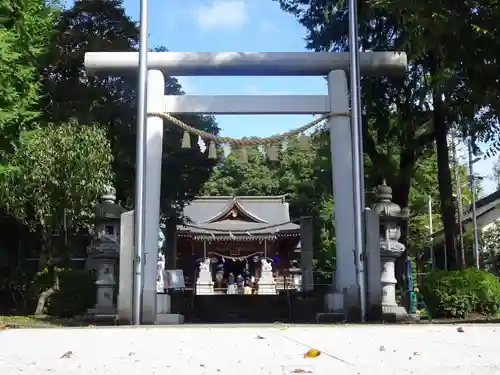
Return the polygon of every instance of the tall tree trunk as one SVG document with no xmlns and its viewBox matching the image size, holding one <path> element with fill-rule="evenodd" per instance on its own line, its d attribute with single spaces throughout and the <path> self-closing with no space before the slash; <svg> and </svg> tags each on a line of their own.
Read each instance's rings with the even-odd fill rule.
<svg viewBox="0 0 500 375">
<path fill-rule="evenodd" d="M 433 95 L 433 115 L 437 154 L 438 180 L 438 184 L 440 196 L 441 213 L 445 238 L 445 248 L 447 259 L 448 269 L 457 269 L 458 265 L 458 259 L 456 237 L 455 205 L 453 201 L 453 192 L 449 159 L 449 150 L 447 140 L 448 131 L 443 100 L 440 93 L 437 89 Z"/>
<path fill-rule="evenodd" d="M 408 207 L 409 201 L 409 195 L 411 184 L 411 179 L 414 166 L 416 162 L 416 155 L 414 150 L 402 149 L 400 156 L 399 170 L 397 176 L 397 180 L 396 185 L 393 190 L 393 202 L 397 204 L 402 208 Z"/>
</svg>

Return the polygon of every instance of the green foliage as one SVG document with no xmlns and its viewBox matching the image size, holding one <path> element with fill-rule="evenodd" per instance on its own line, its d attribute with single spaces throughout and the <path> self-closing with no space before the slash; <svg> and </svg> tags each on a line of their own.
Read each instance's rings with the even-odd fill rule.
<svg viewBox="0 0 500 375">
<path fill-rule="evenodd" d="M 92 214 L 92 206 L 108 184 L 113 184 L 117 191 L 117 198 L 124 207 L 133 208 L 135 171 L 137 84 L 135 73 L 114 77 L 88 75 L 83 65 L 85 53 L 91 51 L 137 51 L 139 35 L 138 24 L 126 14 L 122 0 L 92 0 L 71 2 L 65 10 L 57 1 L 33 0 L 0 0 L 0 150 L 0 214 L 7 219 L 1 222 L 3 233 L 9 233 L 0 254 L 0 259 L 9 258 L 9 276 L 21 274 L 18 269 L 24 267 L 22 260 L 27 252 L 39 258 L 38 267 L 53 266 L 56 261 L 70 256 L 70 248 L 81 253 Z M 198 194 L 200 186 L 209 178 L 214 162 L 198 151 L 180 149 L 181 133 L 165 125 L 163 141 L 161 212 L 164 218 L 176 221 L 185 203 Z M 214 133 L 218 130 L 213 117 L 185 115 L 179 118 L 197 128 Z M 166 76 L 165 93 L 183 95 L 177 79 Z M 15 238 L 29 231 L 29 236 Z M 165 47 L 157 47 L 157 51 L 165 51 Z M 51 282 L 46 287 L 48 291 L 53 286 Z"/>
<path fill-rule="evenodd" d="M 485 264 L 489 271 L 493 272 L 496 276 L 500 276 L 500 221 L 496 220 L 496 221 L 486 228 L 483 229 L 481 233 L 482 251 L 482 255 Z"/>
<path fill-rule="evenodd" d="M 0 32 L 0 83 L 0 174 L 9 171 L 9 166 L 3 159 L 8 152 L 12 151 L 20 131 L 30 127 L 32 121 L 39 115 L 38 103 L 39 99 L 38 64 L 46 48 L 55 16 L 55 9 L 43 0 L 19 0 L 15 1 L 1 0 L 0 5 L 0 10 L 2 17 L 2 26 Z"/>
<path fill-rule="evenodd" d="M 324 132 L 320 130 L 312 135 L 314 146 L 311 150 L 302 150 L 296 139 L 290 139 L 281 153 L 279 162 L 271 162 L 256 148 L 248 150 L 248 163 L 241 162 L 240 151 L 236 150 L 226 158 L 221 159 L 215 168 L 210 179 L 204 186 L 201 193 L 207 195 L 285 195 L 290 207 L 291 217 L 296 219 L 302 216 L 313 216 L 314 220 L 315 235 L 314 239 L 317 282 L 330 282 L 334 263 L 335 251 L 332 192 L 329 159 L 324 158 L 325 141 Z"/>
<path fill-rule="evenodd" d="M 403 206 L 408 205 L 408 195 L 413 167 L 429 149 L 436 148 L 440 210 L 449 265 L 456 267 L 456 218 L 449 159 L 447 136 L 450 128 L 456 128 L 464 136 L 490 141 L 498 138 L 500 128 L 498 122 L 500 103 L 496 78 L 499 74 L 497 61 L 498 57 L 498 39 L 495 34 L 500 20 L 497 3 L 490 0 L 458 5 L 453 2 L 435 2 L 424 0 L 409 3 L 396 0 L 371 0 L 358 3 L 360 49 L 367 51 L 405 51 L 409 61 L 406 77 L 363 77 L 361 84 L 365 145 L 366 161 L 380 170 L 381 175 L 367 186 L 379 183 L 382 176 L 394 189 L 394 201 Z M 294 15 L 307 30 L 307 48 L 318 51 L 348 51 L 348 14 L 346 2 L 335 0 L 276 0 L 284 10 Z M 451 46 L 449 40 L 460 40 L 460 46 Z M 493 144 L 493 150 L 500 149 L 500 142 Z"/>
<path fill-rule="evenodd" d="M 13 168 L 12 172 L 1 177 L 0 186 L 0 201 L 7 212 L 22 221 L 34 232 L 39 233 L 44 239 L 47 246 L 52 234 L 60 233 L 64 226 L 64 216 L 71 218 L 69 226 L 79 228 L 88 224 L 92 215 L 91 206 L 112 180 L 111 162 L 112 157 L 105 131 L 98 126 L 82 126 L 74 122 L 63 124 L 40 127 L 22 133 L 16 151 L 7 158 Z"/>
<path fill-rule="evenodd" d="M 456 271 L 448 271 L 442 270 L 434 271 L 427 275 L 422 281 L 420 291 L 422 293 L 428 313 L 434 318 L 443 318 L 456 317 L 465 318 L 468 314 L 475 313 L 490 315 L 495 315 L 499 313 L 500 309 L 500 281 L 491 273 L 473 268 Z"/>
<path fill-rule="evenodd" d="M 94 306 L 96 298 L 95 276 L 84 270 L 77 270 L 69 268 L 55 268 L 55 275 L 58 279 L 59 288 L 53 294 L 49 296 L 45 304 L 45 313 L 52 316 L 65 318 L 72 317 L 85 313 L 87 309 Z M 42 271 L 37 273 L 29 289 L 29 294 L 33 299 L 37 299 L 40 294 L 54 285 L 54 273 L 49 271 L 48 267 Z"/>
<path fill-rule="evenodd" d="M 98 123 L 106 129 L 113 156 L 114 187 L 117 191 L 117 199 L 128 208 L 133 208 L 135 174 L 137 95 L 137 82 L 135 74 L 125 74 L 113 77 L 88 75 L 83 66 L 84 54 L 91 51 L 137 51 L 139 32 L 137 23 L 126 14 L 122 0 L 88 0 L 75 2 L 72 6 L 60 14 L 53 37 L 51 38 L 42 76 L 44 118 L 48 122 L 66 122 L 71 118 L 76 118 L 80 124 Z M 163 141 L 161 212 L 164 219 L 177 219 L 185 203 L 197 195 L 202 184 L 209 178 L 214 162 L 197 150 L 181 149 L 181 132 L 165 123 Z M 180 115 L 179 119 L 199 129 L 214 133 L 218 131 L 214 118 L 210 116 Z M 165 76 L 165 94 L 178 95 L 184 94 L 176 78 Z M 165 47 L 159 46 L 156 51 L 166 51 Z"/>
</svg>

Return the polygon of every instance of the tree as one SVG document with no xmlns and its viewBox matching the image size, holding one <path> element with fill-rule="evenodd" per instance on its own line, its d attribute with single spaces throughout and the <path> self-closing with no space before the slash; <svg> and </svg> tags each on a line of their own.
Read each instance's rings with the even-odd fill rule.
<svg viewBox="0 0 500 375">
<path fill-rule="evenodd" d="M 320 282 L 331 282 L 332 271 L 335 265 L 335 251 L 332 192 L 331 183 L 331 165 L 324 168 L 324 163 L 328 163 L 330 159 L 325 160 L 324 156 L 325 142 L 329 139 L 322 128 L 312 134 L 313 146 L 310 150 L 303 150 L 295 138 L 287 140 L 286 146 L 281 151 L 279 161 L 271 161 L 257 148 L 251 148 L 247 151 L 248 155 L 248 162 L 242 162 L 240 151 L 236 150 L 226 158 L 221 159 L 214 169 L 211 177 L 203 187 L 202 193 L 208 195 L 285 195 L 290 208 L 290 216 L 296 220 L 302 216 L 313 216 L 316 279 Z"/>
<path fill-rule="evenodd" d="M 484 229 L 481 234 L 482 245 L 482 255 L 481 255 L 485 262 L 487 268 L 496 275 L 499 276 L 500 274 L 500 222 L 497 220 L 495 220 L 490 227 Z"/>
<path fill-rule="evenodd" d="M 249 150 L 248 164 L 242 162 L 238 151 L 233 152 L 226 158 L 219 161 L 210 179 L 203 187 L 202 193 L 208 195 L 277 195 L 286 194 L 292 218 L 297 218 L 303 215 L 311 215 L 314 219 L 314 243 L 317 281 L 330 282 L 335 263 L 335 231 L 331 160 L 328 130 L 320 127 L 312 134 L 313 148 L 308 151 L 302 150 L 297 143 L 292 139 L 281 153 L 279 162 L 269 162 L 258 149 Z M 435 151 L 430 148 L 421 158 L 419 163 L 411 168 L 411 185 L 408 205 L 410 209 L 408 248 L 411 254 L 419 255 L 428 247 L 429 233 L 426 227 L 428 223 L 428 195 L 437 203 L 439 195 L 436 182 L 437 178 L 437 165 Z M 373 164 L 368 157 L 365 170 L 368 180 L 373 180 L 379 176 L 393 176 L 397 171 L 397 162 L 381 165 Z M 379 146 L 385 155 L 392 146 L 395 152 L 391 155 L 399 155 L 396 146 L 380 143 Z M 440 214 L 434 213 L 435 231 L 439 230 Z M 368 194 L 370 204 L 374 202 L 374 195 Z M 466 178 L 466 171 L 461 171 L 462 178 Z"/>
<path fill-rule="evenodd" d="M 38 106 L 39 96 L 38 71 L 37 67 L 40 58 L 44 53 L 53 23 L 56 9 L 42 0 L 19 0 L 15 1 L 4 0 L 0 2 L 0 14 L 1 18 L 0 37 L 0 85 L 0 172 L 8 171 L 8 166 L 5 159 L 15 146 L 17 138 L 22 130 L 30 127 L 32 122 L 39 114 Z"/>
<path fill-rule="evenodd" d="M 44 97 L 44 115 L 47 121 L 60 122 L 75 118 L 82 124 L 98 123 L 106 127 L 108 136 L 113 152 L 113 167 L 118 200 L 131 209 L 134 196 L 136 117 L 136 74 L 130 74 L 116 77 L 88 75 L 83 65 L 85 51 L 136 51 L 138 46 L 139 32 L 136 23 L 125 14 L 122 0 L 89 0 L 75 2 L 73 6 L 60 14 L 55 34 L 51 40 L 50 47 L 42 77 Z M 163 150 L 161 204 L 162 215 L 175 221 L 179 215 L 184 204 L 197 194 L 200 187 L 209 177 L 214 162 L 196 150 L 197 146 L 193 144 L 193 150 L 180 149 L 182 133 L 165 122 Z M 202 116 L 186 115 L 178 118 L 199 129 L 216 133 L 218 129 L 212 116 Z M 179 95 L 183 94 L 182 88 L 176 79 L 166 76 L 165 90 L 167 94 Z M 165 51 L 165 47 L 157 47 L 157 51 Z"/>
<path fill-rule="evenodd" d="M 490 41 L 490 46 L 497 43 L 493 33 L 485 37 L 484 24 L 488 24 L 487 32 L 498 27 L 492 23 L 498 13 L 495 3 L 486 1 L 476 4 L 463 3 L 457 7 L 455 3 L 420 1 L 414 2 L 410 5 L 396 0 L 384 0 L 359 3 L 360 42 L 363 50 L 405 51 L 409 58 L 408 73 L 404 79 L 384 78 L 363 78 L 362 89 L 365 118 L 365 151 L 376 165 L 384 165 L 386 159 L 375 152 L 377 147 L 386 144 L 382 139 L 395 136 L 399 147 L 398 170 L 395 182 L 390 183 L 395 187 L 394 201 L 401 205 L 407 205 L 412 167 L 435 139 L 437 153 L 439 194 L 449 262 L 452 267 L 457 266 L 455 227 L 455 213 L 448 155 L 447 134 L 451 126 L 459 126 L 464 136 L 486 137 L 495 132 L 496 114 L 492 110 L 498 101 L 492 94 L 498 92 L 491 78 L 491 72 L 496 70 L 496 64 L 487 64 L 495 59 L 490 47 L 488 53 L 484 50 Z M 345 2 L 316 0 L 277 0 L 285 11 L 295 15 L 308 31 L 308 49 L 343 51 L 347 49 L 348 26 L 348 16 Z M 461 40 L 460 47 L 447 48 L 450 40 Z M 486 63 L 484 72 L 478 72 Z M 475 82 L 480 77 L 481 83 Z"/>
<path fill-rule="evenodd" d="M 105 130 L 98 126 L 83 126 L 73 122 L 56 125 L 50 125 L 23 132 L 15 152 L 9 155 L 8 161 L 12 168 L 11 172 L 1 176 L 0 187 L 0 200 L 6 212 L 15 217 L 37 235 L 41 242 L 40 259 L 41 268 L 48 268 L 50 272 L 55 265 L 57 256 L 65 255 L 54 245 L 54 238 L 62 233 L 66 224 L 64 219 L 69 216 L 71 220 L 70 226 L 77 228 L 85 228 L 91 224 L 93 204 L 111 182 L 113 178 L 111 166 L 112 158 L 110 146 Z M 58 289 L 58 284 L 56 279 L 54 285 L 40 295 L 36 313 L 43 313 L 45 300 Z"/>
</svg>

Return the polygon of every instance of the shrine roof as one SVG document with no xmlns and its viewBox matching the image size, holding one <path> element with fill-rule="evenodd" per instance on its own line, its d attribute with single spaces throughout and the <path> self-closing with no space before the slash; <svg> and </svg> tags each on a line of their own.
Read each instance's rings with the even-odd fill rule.
<svg viewBox="0 0 500 375">
<path fill-rule="evenodd" d="M 178 231 L 185 234 L 202 235 L 213 237 L 225 237 L 244 236 L 250 239 L 254 236 L 258 239 L 265 235 L 275 235 L 299 231 L 300 226 L 290 221 L 289 207 L 285 200 L 285 196 L 219 196 L 215 197 L 209 196 L 203 196 L 197 198 L 184 208 L 184 215 L 188 220 L 187 224 L 179 227 Z"/>
</svg>

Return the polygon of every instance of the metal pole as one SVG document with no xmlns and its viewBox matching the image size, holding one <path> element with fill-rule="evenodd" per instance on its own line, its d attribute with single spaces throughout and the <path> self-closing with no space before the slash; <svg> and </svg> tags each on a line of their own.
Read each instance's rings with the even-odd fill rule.
<svg viewBox="0 0 500 375">
<path fill-rule="evenodd" d="M 478 269 L 480 268 L 479 249 L 479 241 L 477 221 L 476 204 L 476 187 L 473 164 L 474 164 L 472 157 L 473 157 L 472 150 L 472 141 L 473 140 L 469 139 L 468 144 L 468 151 L 469 173 L 469 180 L 471 192 L 472 202 L 472 211 L 473 231 L 474 243 L 473 245 L 475 261 L 476 268 Z"/>
<path fill-rule="evenodd" d="M 452 163 L 454 171 L 454 175 L 456 188 L 456 206 L 458 219 L 459 233 L 459 242 L 461 258 L 461 268 L 466 266 L 464 240 L 462 222 L 463 224 L 463 217 L 462 194 L 462 190 L 459 172 L 459 166 L 457 154 L 456 143 L 455 141 L 456 139 L 454 131 L 452 131 L 451 133 L 452 159 Z"/>
<path fill-rule="evenodd" d="M 142 273 L 144 249 L 144 234 L 145 230 L 144 211 L 145 194 L 144 190 L 145 170 L 146 134 L 146 111 L 147 105 L 146 101 L 147 85 L 147 63 L 148 41 L 148 8 L 147 0 L 140 0 L 140 26 L 139 49 L 139 70 L 138 87 L 136 143 L 136 170 L 135 193 L 135 201 L 134 246 L 135 252 L 133 302 L 133 325 L 141 325 L 142 285 Z"/>
<path fill-rule="evenodd" d="M 435 257 L 433 245 L 433 228 L 432 207 L 432 198 L 429 194 L 428 199 L 428 211 L 429 225 L 428 223 L 429 229 L 429 245 L 430 251 L 431 265 L 433 271 L 435 268 Z"/>
<path fill-rule="evenodd" d="M 361 315 L 361 321 L 364 322 L 366 317 L 366 303 L 364 265 L 364 241 L 363 224 L 364 178 L 363 174 L 362 133 L 360 87 L 359 51 L 357 9 L 357 4 L 356 0 L 349 0 L 348 6 L 349 18 L 349 55 L 351 106 L 352 143 L 353 155 L 353 175 L 354 187 L 355 239 L 356 267 L 357 273 L 356 277 L 359 290 L 359 294 Z"/>
</svg>

